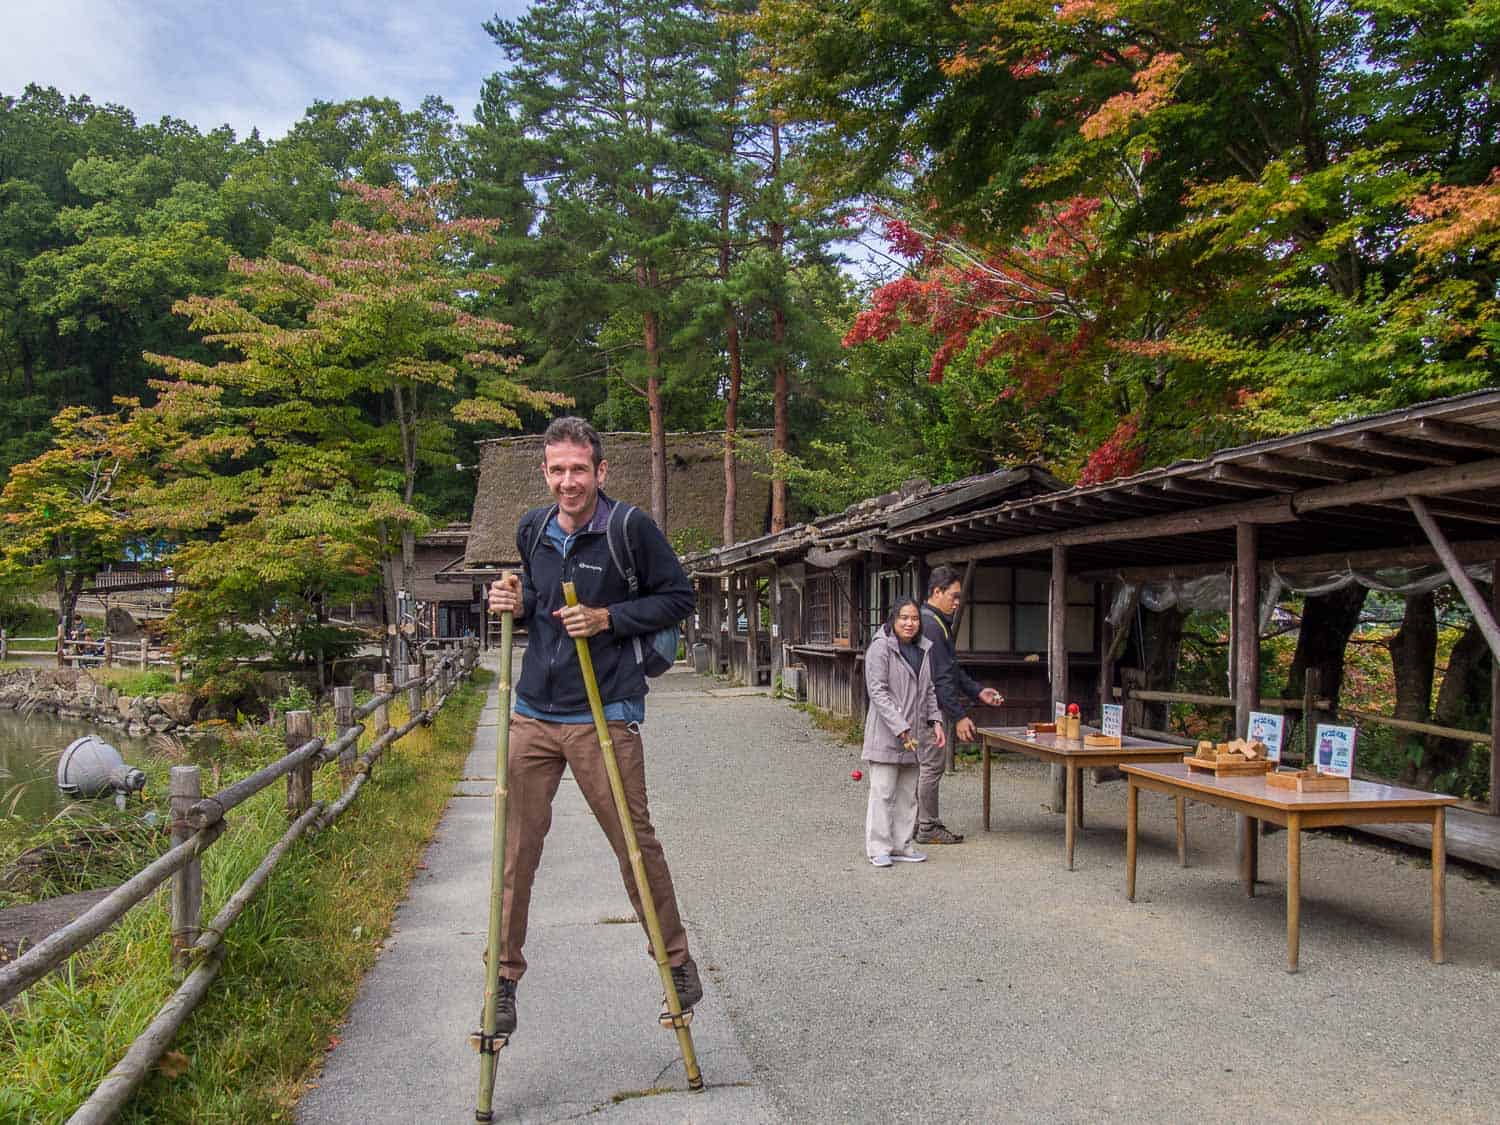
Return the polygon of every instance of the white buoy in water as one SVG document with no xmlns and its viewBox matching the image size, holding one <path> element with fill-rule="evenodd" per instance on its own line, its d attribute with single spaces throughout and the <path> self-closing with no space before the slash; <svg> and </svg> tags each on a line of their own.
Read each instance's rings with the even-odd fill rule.
<svg viewBox="0 0 1500 1125">
<path fill-rule="evenodd" d="M 91 733 L 74 740 L 63 752 L 59 760 L 56 779 L 59 790 L 71 797 L 98 797 L 113 794 L 117 807 L 123 809 L 128 794 L 144 789 L 147 777 L 140 769 L 128 766 L 115 748 Z"/>
</svg>

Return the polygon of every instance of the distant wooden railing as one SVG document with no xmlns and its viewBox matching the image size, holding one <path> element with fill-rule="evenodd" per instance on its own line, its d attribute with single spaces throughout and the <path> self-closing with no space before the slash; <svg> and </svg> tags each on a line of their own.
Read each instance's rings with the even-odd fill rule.
<svg viewBox="0 0 1500 1125">
<path fill-rule="evenodd" d="M 171 935 L 174 963 L 186 979 L 69 1122 L 95 1125 L 112 1120 L 163 1054 L 182 1023 L 202 999 L 223 962 L 223 937 L 294 842 L 308 831 L 325 829 L 353 803 L 383 752 L 420 724 L 429 723 L 461 681 L 472 674 L 479 653 L 472 640 L 456 656 L 445 656 L 426 674 L 418 664 L 407 665 L 393 686 L 386 676 L 376 676 L 376 695 L 356 709 L 351 687 L 334 688 L 334 739 L 314 736 L 311 711 L 290 711 L 285 718 L 286 755 L 207 798 L 202 796 L 198 766 L 171 768 L 172 847 L 83 914 L 0 968 L 0 1006 L 6 1005 L 114 924 L 167 880 L 172 878 Z M 226 814 L 283 776 L 287 782 L 287 809 L 293 823 L 207 927 L 201 926 L 202 892 L 201 856 L 224 831 Z M 340 797 L 328 805 L 311 799 L 315 770 L 337 760 L 342 784 Z M 398 728 L 389 724 L 388 705 L 406 693 L 410 719 Z M 362 755 L 355 754 L 366 718 L 374 716 L 376 739 Z"/>
</svg>

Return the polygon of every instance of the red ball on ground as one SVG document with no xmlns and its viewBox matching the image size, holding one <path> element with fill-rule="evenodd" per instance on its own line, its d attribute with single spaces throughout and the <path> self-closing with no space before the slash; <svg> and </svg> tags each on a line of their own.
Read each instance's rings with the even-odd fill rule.
<svg viewBox="0 0 1500 1125">
<path fill-rule="evenodd" d="M 863 775 L 861 770 L 855 768 L 850 775 L 852 780 L 856 781 L 860 781 Z"/>
</svg>

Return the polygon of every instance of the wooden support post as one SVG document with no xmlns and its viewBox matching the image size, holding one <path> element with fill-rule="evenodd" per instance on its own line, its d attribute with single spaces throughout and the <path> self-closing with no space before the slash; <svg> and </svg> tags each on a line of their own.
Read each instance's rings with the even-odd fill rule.
<svg viewBox="0 0 1500 1125">
<path fill-rule="evenodd" d="M 375 725 L 375 733 L 377 737 L 384 734 L 390 727 L 389 714 L 389 703 L 385 702 L 378 705 L 374 713 Z M 374 676 L 373 689 L 377 697 L 392 692 L 391 677 L 379 672 Z"/>
<path fill-rule="evenodd" d="M 56 658 L 57 666 L 61 668 L 66 665 L 66 638 L 63 626 L 60 621 L 56 631 Z"/>
<path fill-rule="evenodd" d="M 748 686 L 758 686 L 760 666 L 759 659 L 760 619 L 759 581 L 756 572 L 750 571 L 745 576 L 745 591 L 744 595 L 747 619 L 747 650 Z"/>
<path fill-rule="evenodd" d="M 138 656 L 138 667 L 142 672 L 146 669 L 148 661 L 148 639 L 147 635 L 143 633 L 139 639 Z"/>
<path fill-rule="evenodd" d="M 1233 601 L 1231 607 L 1231 639 L 1234 658 L 1233 693 L 1235 703 L 1233 737 L 1244 737 L 1248 732 L 1250 712 L 1258 707 L 1260 695 L 1258 540 L 1256 524 L 1242 523 L 1236 526 L 1236 560 L 1233 576 Z M 1259 827 L 1257 819 L 1237 814 L 1237 849 L 1253 894 L 1255 865 L 1247 850 L 1255 848 L 1255 834 Z"/>
<path fill-rule="evenodd" d="M 171 937 L 173 966 L 177 972 L 184 973 L 191 968 L 190 950 L 199 937 L 202 905 L 202 885 L 201 860 L 196 856 L 174 874 L 171 895 Z M 187 812 L 202 796 L 200 770 L 198 766 L 173 766 L 170 771 L 169 799 L 171 818 L 171 842 L 174 847 L 185 842 L 195 833 L 186 820 Z"/>
<path fill-rule="evenodd" d="M 422 710 L 425 706 L 428 689 L 426 681 L 428 673 L 427 661 L 425 651 L 418 650 L 416 657 L 417 669 L 415 673 L 415 679 L 422 681 L 420 694 L 418 698 L 420 704 L 415 710 Z"/>
<path fill-rule="evenodd" d="M 1489 811 L 1491 815 L 1500 816 L 1500 660 L 1493 660 L 1491 681 L 1492 693 L 1492 705 L 1490 761 L 1490 784 Z M 1492 566 L 1492 580 L 1491 603 L 1493 612 L 1500 618 L 1500 561 Z"/>
<path fill-rule="evenodd" d="M 421 674 L 420 664 L 410 663 L 406 666 L 406 679 L 408 699 L 409 718 L 413 718 L 423 710 Z"/>
<path fill-rule="evenodd" d="M 8 637 L 5 629 L 0 628 L 0 663 L 3 663 L 8 657 Z"/>
<path fill-rule="evenodd" d="M 1102 706 L 1113 703 L 1114 672 L 1113 649 L 1116 630 L 1105 620 L 1101 627 L 1101 660 L 1099 672 L 1099 698 L 1101 723 L 1103 715 Z"/>
<path fill-rule="evenodd" d="M 1315 761 L 1315 752 L 1316 714 L 1314 708 L 1321 689 L 1321 670 L 1315 667 L 1310 667 L 1305 670 L 1304 679 L 1303 710 L 1303 753 L 1302 764 L 1304 768 Z"/>
<path fill-rule="evenodd" d="M 781 685 L 784 671 L 784 625 L 782 621 L 782 611 L 783 605 L 779 578 L 773 566 L 768 583 L 770 610 L 770 632 L 771 678 L 773 685 Z"/>
<path fill-rule="evenodd" d="M 1067 587 L 1067 547 L 1054 544 L 1051 549 L 1048 642 L 1048 668 L 1054 712 L 1057 704 L 1067 705 L 1069 701 L 1068 668 L 1066 633 Z M 1051 811 L 1070 815 L 1066 801 L 1066 771 L 1062 765 L 1051 765 L 1050 773 Z"/>
<path fill-rule="evenodd" d="M 335 737 L 341 737 L 345 731 L 354 725 L 354 690 L 352 686 L 337 686 L 333 689 L 335 712 Z M 341 751 L 338 759 L 341 784 L 341 788 L 347 788 L 355 776 L 356 747 L 351 744 Z"/>
<path fill-rule="evenodd" d="M 104 667 L 111 667 L 113 664 L 113 639 L 109 635 L 105 635 L 102 646 L 103 660 Z"/>
<path fill-rule="evenodd" d="M 289 817 L 294 820 L 310 808 L 313 782 L 313 765 L 309 760 L 287 773 L 287 797 L 286 804 Z M 313 737 L 313 716 L 310 710 L 289 711 L 285 718 L 285 744 L 289 753 Z"/>
<path fill-rule="evenodd" d="M 1488 644 L 1494 661 L 1500 663 L 1500 625 L 1495 614 L 1480 592 L 1420 497 L 1412 495 L 1405 498 L 1439 558 L 1469 609 Z"/>
</svg>

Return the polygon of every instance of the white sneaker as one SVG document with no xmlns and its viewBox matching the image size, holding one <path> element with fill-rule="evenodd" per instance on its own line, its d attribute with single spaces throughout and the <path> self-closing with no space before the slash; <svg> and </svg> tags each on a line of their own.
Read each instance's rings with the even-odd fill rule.
<svg viewBox="0 0 1500 1125">
<path fill-rule="evenodd" d="M 894 861 L 919 863 L 926 861 L 928 857 L 925 853 L 916 852 L 904 853 L 896 853 L 892 852 L 890 858 Z"/>
<path fill-rule="evenodd" d="M 878 855 L 870 858 L 870 863 L 875 866 L 881 868 L 888 868 L 893 865 L 892 861 L 893 857 L 889 855 Z"/>
</svg>

